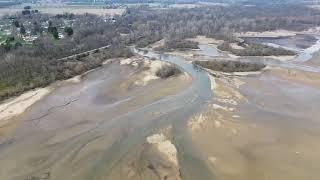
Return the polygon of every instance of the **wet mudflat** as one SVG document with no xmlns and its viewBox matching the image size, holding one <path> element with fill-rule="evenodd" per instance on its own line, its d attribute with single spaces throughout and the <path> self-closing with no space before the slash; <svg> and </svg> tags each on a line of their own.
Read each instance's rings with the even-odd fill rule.
<svg viewBox="0 0 320 180">
<path fill-rule="evenodd" d="M 317 53 L 305 55 L 307 51 L 299 48 L 299 52 L 303 53 L 304 61 L 300 61 L 299 56 L 292 60 L 282 61 L 275 59 L 254 57 L 250 58 L 244 57 L 235 59 L 229 57 L 230 60 L 249 61 L 261 61 L 267 64 L 267 68 L 258 74 L 249 74 L 245 76 L 218 74 L 215 78 L 214 98 L 209 103 L 206 110 L 199 113 L 190 120 L 189 127 L 193 143 L 203 160 L 215 175 L 216 179 L 264 180 L 269 179 L 319 179 L 319 168 L 320 155 L 315 152 L 320 150 L 320 143 L 316 141 L 320 137 L 319 104 L 320 96 L 319 67 L 311 64 L 305 65 L 309 61 L 308 57 L 314 57 L 313 61 L 317 61 Z M 310 41 L 309 48 L 316 44 Z"/>
<path fill-rule="evenodd" d="M 155 80 L 143 86 L 136 85 L 144 69 L 136 69 L 116 62 L 89 73 L 78 83 L 62 84 L 46 97 L 35 104 L 24 113 L 17 117 L 9 125 L 1 127 L 1 131 L 6 132 L 2 137 L 0 148 L 0 173 L 1 179 L 103 179 L 115 179 L 110 177 L 117 166 L 126 155 L 140 145 L 145 143 L 146 137 L 177 120 L 177 122 L 184 120 L 200 107 L 205 101 L 198 98 L 198 94 L 194 92 L 196 86 L 190 85 L 191 79 L 189 75 L 183 74 L 173 78 Z M 206 77 L 205 72 L 202 77 Z"/>
<path fill-rule="evenodd" d="M 320 135 L 320 123 L 317 117 L 320 115 L 318 111 L 319 103 L 319 87 L 312 86 L 279 75 L 271 70 L 258 76 L 241 78 L 239 79 L 244 83 L 238 90 L 234 86 L 234 89 L 241 94 L 241 101 L 235 97 L 231 98 L 227 97 L 220 97 L 220 99 L 231 99 L 239 103 L 235 105 L 227 101 L 219 101 L 215 103 L 224 107 L 224 109 L 210 110 L 202 115 L 207 119 L 203 127 L 213 127 L 202 131 L 194 132 L 195 142 L 200 144 L 198 147 L 205 147 L 203 151 L 212 170 L 220 175 L 220 179 L 233 179 L 236 177 L 239 179 L 264 179 L 268 178 L 273 179 L 317 179 L 319 170 L 317 165 L 320 157 L 315 151 L 319 151 L 320 145 L 317 141 Z M 210 137 L 212 143 L 204 144 L 206 137 Z M 305 76 L 300 72 L 296 72 L 296 76 Z M 293 76 L 289 72 L 286 76 Z M 214 115 L 219 118 L 210 118 Z M 318 83 L 315 79 L 314 83 Z M 281 73 L 288 73 L 285 71 Z"/>
<path fill-rule="evenodd" d="M 115 62 L 86 74 L 80 82 L 60 84 L 54 91 L 19 116 L 12 119 L 11 123 L 0 128 L 1 135 L 0 154 L 0 176 L 4 179 L 112 179 L 176 179 L 224 179 L 256 180 L 275 179 L 312 179 L 318 179 L 320 157 L 318 154 L 320 147 L 318 140 L 320 136 L 319 107 L 320 87 L 318 66 L 304 65 L 309 59 L 305 58 L 306 62 L 298 61 L 281 61 L 269 58 L 239 58 L 231 60 L 267 62 L 268 67 L 260 73 L 244 75 L 224 74 L 217 76 L 208 76 L 207 72 L 196 68 L 189 62 L 199 58 L 209 60 L 217 57 L 225 59 L 232 58 L 218 51 L 210 51 L 211 45 L 202 44 L 199 51 L 183 52 L 189 55 L 188 60 L 182 56 L 163 54 L 147 51 L 134 50 L 142 56 L 173 63 L 187 73 L 166 79 L 155 79 L 147 73 L 151 68 L 139 68 L 139 63 L 131 61 Z M 196 56 L 189 56 L 193 52 Z M 307 54 L 316 57 L 315 54 Z M 309 47 L 315 44 L 310 43 Z"/>
</svg>

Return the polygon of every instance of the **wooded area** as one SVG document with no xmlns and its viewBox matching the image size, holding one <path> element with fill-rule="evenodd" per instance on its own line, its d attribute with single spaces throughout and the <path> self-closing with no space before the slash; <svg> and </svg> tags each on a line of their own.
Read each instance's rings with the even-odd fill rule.
<svg viewBox="0 0 320 180">
<path fill-rule="evenodd" d="M 123 15 L 106 18 L 90 14 L 78 15 L 67 14 L 63 15 L 51 16 L 41 13 L 18 16 L 14 18 L 19 22 L 30 21 L 35 27 L 42 22 L 49 20 L 52 22 L 52 26 L 56 26 L 64 20 L 73 20 L 72 33 L 66 38 L 57 40 L 51 37 L 40 35 L 41 36 L 30 45 L 17 46 L 8 51 L 2 47 L 0 53 L 0 100 L 33 88 L 47 85 L 52 82 L 74 76 L 97 66 L 104 60 L 111 57 L 130 56 L 126 46 L 131 45 L 136 45 L 139 47 L 144 47 L 159 40 L 164 39 L 169 48 L 179 48 L 183 39 L 201 35 L 227 40 L 234 40 L 234 32 L 249 31 L 263 31 L 279 29 L 300 30 L 320 25 L 320 12 L 306 7 L 293 5 L 287 5 L 285 6 L 252 7 L 238 6 L 229 6 L 225 7 L 219 6 L 201 7 L 189 9 L 152 9 L 147 7 L 129 8 Z M 99 57 L 92 56 L 86 57 L 80 57 L 66 61 L 59 61 L 56 59 L 108 45 L 112 47 L 98 55 Z M 194 48 L 195 44 L 188 44 L 188 47 Z"/>
</svg>

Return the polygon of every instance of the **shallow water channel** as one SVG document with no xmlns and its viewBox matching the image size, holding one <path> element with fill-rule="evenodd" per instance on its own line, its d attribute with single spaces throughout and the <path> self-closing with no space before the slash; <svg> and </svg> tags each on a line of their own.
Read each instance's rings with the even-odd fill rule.
<svg viewBox="0 0 320 180">
<path fill-rule="evenodd" d="M 320 72 L 320 68 L 318 67 L 311 66 L 304 64 L 304 63 L 312 58 L 314 53 L 320 51 L 320 37 L 317 35 L 305 35 L 301 34 L 293 37 L 269 38 L 245 38 L 248 42 L 263 43 L 273 47 L 280 47 L 294 51 L 297 53 L 297 56 L 291 60 L 283 61 L 276 60 L 268 57 L 253 57 L 255 56 L 241 57 L 237 58 L 237 60 L 246 61 L 250 62 L 251 61 L 262 62 L 268 65 L 305 71 L 314 72 Z M 221 52 L 216 48 L 211 46 L 205 45 L 200 45 L 199 47 L 201 51 L 199 54 L 215 58 L 229 58 L 226 53 Z"/>
<path fill-rule="evenodd" d="M 172 142 L 176 146 L 181 173 L 184 180 L 198 179 L 205 180 L 214 179 L 214 175 L 208 170 L 204 161 L 198 156 L 193 146 L 187 130 L 186 124 L 190 117 L 201 111 L 213 97 L 209 78 L 206 72 L 200 70 L 182 58 L 172 55 L 161 54 L 146 50 L 132 49 L 135 53 L 143 56 L 173 63 L 190 75 L 192 79 L 192 84 L 174 94 L 163 96 L 159 95 L 158 89 L 171 89 L 161 82 L 147 87 L 141 87 L 123 94 L 116 94 L 122 90 L 112 88 L 116 83 L 120 84 L 134 73 L 132 69 L 118 65 L 100 68 L 86 75 L 79 84 L 67 84 L 55 90 L 42 100 L 35 104 L 20 116 L 13 119 L 12 124 L 7 126 L 14 130 L 6 140 L 0 142 L 0 180 L 24 180 L 30 178 L 39 179 L 50 176 L 50 179 L 74 179 L 78 180 L 97 179 L 108 179 L 119 163 L 131 152 L 144 143 L 146 137 L 168 126 L 172 126 Z M 261 60 L 272 65 L 297 68 L 305 70 L 320 72 L 319 68 L 305 66 L 298 61 L 288 62 L 281 62 L 266 58 L 252 58 L 245 57 L 240 60 Z M 210 56 L 225 56 L 217 50 L 205 45 L 200 47 L 202 54 Z"/>
<path fill-rule="evenodd" d="M 118 90 L 111 89 L 114 83 L 122 82 L 124 77 L 129 77 L 133 70 L 115 65 L 108 67 L 103 67 L 91 72 L 84 77 L 80 83 L 72 84 L 67 84 L 55 90 L 42 100 L 35 104 L 20 116 L 14 119 L 16 130 L 4 141 L 0 145 L 0 180 L 22 180 L 30 178 L 70 179 L 107 179 L 117 165 L 131 152 L 145 142 L 145 138 L 165 127 L 172 126 L 172 141 L 177 148 L 179 162 L 183 179 L 212 179 L 213 175 L 208 171 L 202 161 L 198 159 L 191 145 L 191 141 L 186 132 L 186 122 L 191 116 L 200 111 L 212 96 L 209 77 L 205 72 L 201 71 L 183 59 L 170 55 L 158 54 L 134 49 L 135 53 L 148 57 L 176 64 L 192 77 L 191 85 L 175 94 L 158 98 L 152 98 L 158 94 L 157 86 L 167 89 L 171 89 L 160 82 L 153 86 L 141 87 L 123 97 L 113 96 Z"/>
</svg>

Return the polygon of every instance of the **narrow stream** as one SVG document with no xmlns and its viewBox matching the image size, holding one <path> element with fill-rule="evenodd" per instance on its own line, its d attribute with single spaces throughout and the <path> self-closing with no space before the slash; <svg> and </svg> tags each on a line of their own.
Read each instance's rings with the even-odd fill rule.
<svg viewBox="0 0 320 180">
<path fill-rule="evenodd" d="M 188 180 L 197 179 L 206 180 L 206 179 L 210 180 L 214 179 L 214 175 L 210 173 L 203 161 L 194 155 L 195 153 L 192 146 L 190 139 L 186 130 L 186 121 L 189 119 L 184 117 L 190 117 L 191 115 L 201 111 L 201 109 L 212 97 L 211 85 L 210 81 L 206 72 L 200 70 L 192 65 L 182 58 L 171 55 L 161 54 L 150 51 L 134 49 L 132 50 L 136 53 L 145 56 L 145 57 L 154 58 L 175 64 L 179 67 L 183 68 L 186 72 L 190 74 L 192 78 L 192 84 L 190 88 L 186 90 L 184 94 L 179 101 L 183 101 L 184 98 L 194 97 L 194 101 L 188 103 L 186 102 L 177 113 L 170 116 L 173 125 L 173 141 L 178 151 L 178 157 L 182 174 L 184 180 Z"/>
<path fill-rule="evenodd" d="M 128 126 L 132 129 L 126 136 L 122 136 L 116 144 L 113 144 L 111 148 L 106 152 L 104 157 L 94 166 L 93 170 L 88 176 L 88 178 L 97 179 L 105 174 L 109 174 L 113 169 L 115 164 L 125 157 L 127 153 L 133 150 L 137 145 L 141 144 L 145 141 L 145 137 L 157 132 L 162 128 L 171 125 L 172 127 L 172 141 L 176 146 L 178 153 L 178 157 L 181 173 L 184 180 L 191 180 L 195 179 L 210 180 L 214 179 L 214 175 L 209 171 L 204 163 L 204 161 L 195 155 L 196 153 L 193 148 L 191 140 L 186 129 L 186 123 L 191 117 L 202 109 L 212 97 L 211 84 L 207 73 L 198 69 L 183 59 L 175 56 L 155 53 L 155 52 L 132 48 L 133 52 L 140 55 L 172 63 L 181 68 L 191 75 L 192 79 L 192 83 L 190 87 L 186 89 L 182 92 L 176 95 L 167 97 L 159 101 L 153 103 L 145 107 L 129 112 L 124 116 L 115 118 L 115 123 L 113 127 L 103 124 L 99 125 L 99 129 L 106 129 Z M 147 114 L 151 112 L 160 112 L 161 116 L 154 119 L 147 118 Z"/>
<path fill-rule="evenodd" d="M 200 70 L 181 57 L 132 48 L 133 52 L 140 55 L 172 63 L 181 68 L 192 77 L 191 85 L 177 94 L 163 97 L 150 103 L 139 106 L 132 105 L 125 99 L 116 105 L 104 104 L 104 100 L 98 97 L 106 96 L 104 88 L 110 86 L 106 81 L 120 69 L 107 69 L 102 68 L 93 72 L 79 84 L 70 85 L 53 92 L 46 98 L 30 108 L 27 114 L 21 115 L 21 125 L 12 137 L 12 142 L 0 144 L 0 168 L 0 175 L 6 175 L 3 179 L 22 179 L 35 174 L 50 172 L 57 179 L 63 179 L 70 176 L 75 169 L 84 174 L 80 179 L 101 179 L 116 171 L 116 166 L 141 144 L 145 143 L 145 138 L 165 127 L 172 126 L 172 141 L 177 149 L 180 168 L 184 180 L 194 179 L 209 180 L 214 179 L 214 174 L 208 170 L 204 160 L 199 156 L 194 148 L 186 126 L 188 121 L 191 117 L 205 108 L 213 95 L 210 80 L 206 72 Z M 73 161 L 85 147 L 97 139 L 108 139 L 101 145 L 108 145 L 103 152 L 99 154 L 89 151 L 92 155 L 88 165 L 82 161 Z M 268 64 L 283 67 L 287 67 L 319 72 L 320 68 L 304 66 L 301 62 L 296 61 L 288 62 L 282 62 L 266 58 L 262 60 Z M 50 115 L 44 117 L 35 125 L 26 120 L 39 117 L 54 105 L 64 104 L 66 100 L 72 100 L 77 99 L 68 107 L 54 110 Z M 228 57 L 211 47 L 204 45 L 200 47 L 203 54 L 213 57 Z M 65 137 L 73 126 L 81 128 L 84 121 L 88 125 L 80 133 L 70 137 Z M 63 134 L 56 139 L 63 139 L 57 143 L 51 144 L 47 141 L 60 134 Z M 72 166 L 76 162 L 83 167 L 83 171 Z M 252 61 L 247 57 L 241 58 L 241 60 Z M 153 111 L 160 115 L 153 116 Z M 261 58 L 253 58 L 253 60 L 261 60 Z M 137 96 L 140 92 L 136 92 L 133 96 Z M 16 171 L 14 175 L 7 173 Z M 146 93 L 153 93 L 151 90 Z M 81 124 L 71 124 L 77 122 Z M 35 163 L 31 167 L 30 163 Z"/>
<path fill-rule="evenodd" d="M 262 62 L 268 65 L 299 70 L 301 70 L 311 72 L 320 72 L 320 67 L 309 66 L 304 64 L 304 63 L 312 58 L 314 53 L 320 50 L 320 37 L 316 35 L 312 36 L 317 40 L 313 42 L 304 42 L 304 44 L 309 43 L 308 47 L 304 49 L 299 46 L 294 44 L 288 45 L 283 45 L 289 43 L 289 39 L 284 38 L 278 39 L 279 43 L 277 45 L 275 40 L 271 42 L 270 43 L 268 38 L 252 38 L 251 42 L 259 42 L 274 47 L 280 47 L 297 52 L 298 55 L 293 59 L 291 60 L 285 61 L 281 61 L 266 57 L 250 57 L 252 56 L 238 58 L 238 60 L 245 61 L 249 61 L 247 62 L 253 61 Z M 229 57 L 225 54 L 220 52 L 214 47 L 206 45 L 200 45 L 199 47 L 201 51 L 200 54 L 207 56 L 214 57 L 222 57 L 227 58 Z"/>
<path fill-rule="evenodd" d="M 162 54 L 150 51 L 145 50 L 133 49 L 134 52 L 143 56 L 160 60 L 172 63 L 182 68 L 188 73 L 190 74 L 193 79 L 192 87 L 191 88 L 194 94 L 200 96 L 198 97 L 202 99 L 205 101 L 209 100 L 212 96 L 212 92 L 210 86 L 210 81 L 208 76 L 207 73 L 195 67 L 190 63 L 189 63 L 181 57 L 177 57 L 172 55 Z"/>
</svg>

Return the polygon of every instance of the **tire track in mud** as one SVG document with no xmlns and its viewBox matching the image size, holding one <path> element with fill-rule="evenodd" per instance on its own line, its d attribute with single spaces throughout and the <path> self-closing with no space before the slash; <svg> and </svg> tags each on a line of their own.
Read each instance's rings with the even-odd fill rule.
<svg viewBox="0 0 320 180">
<path fill-rule="evenodd" d="M 35 126 L 39 126 L 38 125 L 44 117 L 46 117 L 55 112 L 54 110 L 53 112 L 53 110 L 65 107 L 79 100 L 80 99 L 72 99 L 74 100 L 70 100 L 65 103 L 64 104 L 51 107 L 45 111 L 48 111 L 44 114 L 38 117 L 30 119 L 25 120 L 24 122 L 32 122 Z"/>
</svg>

